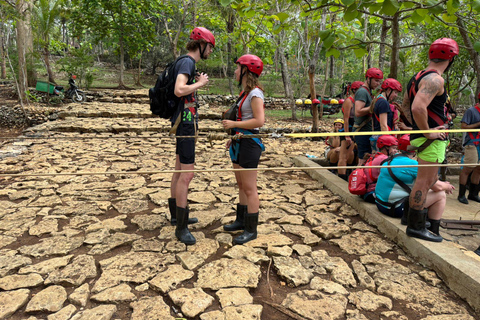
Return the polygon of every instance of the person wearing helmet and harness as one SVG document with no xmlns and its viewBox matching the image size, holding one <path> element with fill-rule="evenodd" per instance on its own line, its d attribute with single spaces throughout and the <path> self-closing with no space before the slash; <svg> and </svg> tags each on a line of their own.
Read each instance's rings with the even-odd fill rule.
<svg viewBox="0 0 480 320">
<path fill-rule="evenodd" d="M 368 166 L 376 166 L 380 165 L 390 156 L 392 156 L 398 152 L 398 139 L 393 136 L 389 135 L 384 135 L 379 137 L 377 141 L 376 140 L 378 152 L 373 155 L 366 161 L 364 170 L 367 178 L 367 193 L 363 197 L 364 200 L 373 204 L 375 201 L 374 193 L 380 170 L 379 168 L 368 168 Z"/>
<path fill-rule="evenodd" d="M 227 130 L 233 130 L 234 133 L 244 135 L 255 134 L 259 134 L 259 128 L 263 126 L 265 122 L 264 105 L 264 96 L 263 89 L 258 81 L 263 69 L 263 63 L 261 59 L 255 55 L 250 54 L 246 54 L 236 60 L 237 68 L 235 71 L 235 78 L 242 90 L 239 97 L 243 97 L 238 107 L 237 116 L 237 121 L 227 120 L 222 120 L 223 127 Z M 257 187 L 257 170 L 248 171 L 236 171 L 235 176 L 239 190 L 239 202 L 237 205 L 236 217 L 235 221 L 231 224 L 224 226 L 224 230 L 229 231 L 243 230 L 243 233 L 232 240 L 236 244 L 243 244 L 256 238 L 259 212 L 259 199 Z M 257 168 L 262 151 L 265 150 L 261 140 L 258 138 L 243 138 L 236 140 L 229 140 L 227 143 L 234 169 L 249 168 Z"/>
<path fill-rule="evenodd" d="M 178 97 L 178 107 L 171 119 L 172 127 L 171 132 L 175 133 L 177 137 L 195 135 L 198 120 L 197 105 L 195 101 L 195 94 L 196 90 L 203 87 L 209 83 L 208 75 L 204 73 L 196 74 L 195 68 L 195 64 L 202 59 L 207 59 L 212 52 L 215 45 L 215 39 L 212 33 L 208 29 L 201 27 L 197 27 L 192 30 L 186 48 L 188 50 L 187 57 L 177 61 L 174 70 L 175 85 L 174 92 L 175 96 Z M 194 176 L 194 172 L 181 172 L 173 174 L 171 182 L 171 196 L 168 200 L 171 217 L 171 223 L 176 226 L 175 234 L 179 241 L 188 245 L 196 244 L 196 240 L 188 229 L 187 224 L 199 222 L 196 218 L 189 218 L 188 199 L 188 191 L 189 185 Z M 175 170 L 193 170 L 195 161 L 195 138 L 177 138 L 176 143 L 176 151 Z"/>
<path fill-rule="evenodd" d="M 413 130 L 445 129 L 447 120 L 446 111 L 447 94 L 442 76 L 450 68 L 459 52 L 458 44 L 453 39 L 443 38 L 434 41 L 429 48 L 429 63 L 426 69 L 419 72 L 412 77 L 408 84 L 404 99 L 404 103 L 410 106 Z M 438 167 L 418 167 L 418 175 L 412 190 L 412 194 L 410 198 L 406 232 L 408 236 L 434 242 L 442 242 L 442 237 L 427 230 L 425 225 L 428 211 L 425 207 L 426 198 L 429 189 L 438 179 Z M 411 134 L 411 144 L 416 150 L 419 164 L 441 164 L 445 158 L 446 148 L 449 142 L 447 133 L 442 132 L 435 133 Z"/>
<path fill-rule="evenodd" d="M 408 211 L 408 200 L 418 172 L 418 167 L 398 167 L 396 168 L 381 168 L 377 183 L 375 190 L 376 204 L 379 211 L 388 216 L 393 217 L 402 218 L 402 224 L 407 224 L 406 215 L 406 211 Z M 425 208 L 428 210 L 428 222 L 430 222 L 429 230 L 439 236 L 440 220 L 443 214 L 446 202 L 446 194 L 451 194 L 455 188 L 450 183 L 438 180 L 428 191 L 425 204 Z M 418 165 L 418 161 L 414 160 L 415 152 L 407 149 L 410 145 L 410 135 L 406 134 L 399 139 L 399 147 L 400 153 L 389 157 L 388 161 L 384 162 L 384 166 L 397 166 Z"/>
<path fill-rule="evenodd" d="M 363 131 L 367 132 L 372 131 L 372 123 L 370 109 L 370 105 L 372 101 L 372 90 L 375 90 L 381 83 L 383 79 L 383 73 L 380 69 L 374 68 L 369 68 L 366 73 L 366 80 L 363 84 L 357 91 L 355 94 L 355 108 L 354 131 L 359 132 Z M 369 135 L 355 136 L 355 138 L 358 148 L 359 165 L 365 163 L 364 156 L 372 152 Z"/>
<path fill-rule="evenodd" d="M 395 121 L 396 109 L 394 105 L 389 104 L 394 101 L 402 90 L 401 84 L 395 79 L 391 78 L 387 78 L 381 85 L 381 91 L 377 97 L 372 102 L 370 108 L 373 115 L 373 126 L 374 131 L 391 131 L 395 130 Z M 375 149 L 376 141 L 379 136 L 374 134 L 370 139 L 372 143 L 372 149 Z"/>
<path fill-rule="evenodd" d="M 478 129 L 478 133 L 464 133 L 463 136 L 464 158 L 464 163 L 470 164 L 475 163 L 480 163 L 479 158 L 480 160 L 480 92 L 478 95 L 478 103 L 474 106 L 466 110 L 461 122 L 461 129 Z M 462 203 L 467 204 L 469 200 L 480 202 L 479 192 L 480 190 L 480 165 L 475 166 L 464 166 L 460 173 L 459 190 L 458 200 Z M 468 201 L 465 195 L 467 182 L 469 174 L 473 174 L 471 176 L 468 199 Z"/>
<path fill-rule="evenodd" d="M 337 136 L 334 136 L 330 137 L 326 137 L 325 142 L 329 148 L 326 157 L 329 162 L 329 165 L 332 166 L 337 165 L 338 161 L 339 161 L 340 143 L 341 143 L 340 138 L 342 137 Z M 343 131 L 344 127 L 344 120 L 342 119 L 336 119 L 334 122 L 334 133 Z"/>
</svg>

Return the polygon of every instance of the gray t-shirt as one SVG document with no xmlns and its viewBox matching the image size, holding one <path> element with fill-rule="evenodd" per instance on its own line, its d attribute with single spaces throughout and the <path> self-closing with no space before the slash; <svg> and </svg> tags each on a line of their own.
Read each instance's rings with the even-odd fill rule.
<svg viewBox="0 0 480 320">
<path fill-rule="evenodd" d="M 241 107 L 241 111 L 242 121 L 245 121 L 254 118 L 253 115 L 253 111 L 251 105 L 251 101 L 253 97 L 257 97 L 263 100 L 264 102 L 264 94 L 262 90 L 258 88 L 254 88 L 248 95 L 244 101 Z M 237 117 L 238 119 L 238 115 L 237 113 Z M 254 128 L 257 129 L 259 128 Z"/>
<path fill-rule="evenodd" d="M 463 117 L 462 118 L 461 122 L 465 123 L 468 125 L 474 124 L 475 123 L 480 122 L 480 112 L 474 107 L 470 107 L 472 108 L 467 109 Z M 469 133 L 463 133 L 463 146 L 468 145 L 473 145 L 474 143 L 471 138 Z M 473 133 L 473 136 L 476 137 L 478 133 Z M 479 127 L 479 131 L 480 133 L 480 129 Z"/>
<path fill-rule="evenodd" d="M 355 96 L 355 101 L 361 101 L 365 102 L 365 107 L 369 107 L 372 101 L 372 98 L 370 94 L 365 87 L 361 87 L 356 91 Z M 354 124 L 356 125 L 360 125 L 367 119 L 371 118 L 371 114 L 359 117 L 355 116 L 354 119 Z M 372 131 L 372 123 L 373 122 L 369 121 L 359 130 L 362 131 Z"/>
</svg>

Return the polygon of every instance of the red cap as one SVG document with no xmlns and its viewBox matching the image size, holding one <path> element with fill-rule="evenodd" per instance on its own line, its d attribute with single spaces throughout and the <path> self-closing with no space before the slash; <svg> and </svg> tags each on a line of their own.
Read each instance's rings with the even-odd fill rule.
<svg viewBox="0 0 480 320">
<path fill-rule="evenodd" d="M 199 40 L 203 39 L 204 40 L 208 43 L 211 43 L 215 48 L 215 38 L 211 32 L 207 29 L 203 27 L 197 27 L 193 29 L 190 35 L 190 39 L 195 40 Z"/>
<path fill-rule="evenodd" d="M 431 45 L 429 51 L 429 60 L 435 59 L 451 60 L 455 56 L 459 54 L 459 47 L 456 41 L 452 39 L 448 38 L 441 38 L 434 41 Z"/>
<path fill-rule="evenodd" d="M 363 84 L 365 82 L 360 81 L 356 81 L 352 83 L 350 87 L 352 89 L 356 90 L 360 88 Z"/>
<path fill-rule="evenodd" d="M 400 92 L 402 91 L 402 86 L 396 79 L 392 78 L 388 78 L 382 83 L 381 88 L 383 89 L 392 88 L 390 89 L 396 90 Z"/>
<path fill-rule="evenodd" d="M 398 139 L 393 136 L 389 135 L 381 135 L 377 140 L 377 148 L 380 149 L 384 147 L 385 146 L 398 146 Z"/>
<path fill-rule="evenodd" d="M 383 73 L 380 69 L 376 68 L 371 68 L 367 70 L 366 74 L 366 78 L 372 78 L 379 79 L 383 79 Z"/>
<path fill-rule="evenodd" d="M 236 63 L 243 65 L 247 67 L 249 71 L 260 76 L 263 70 L 263 63 L 261 59 L 258 56 L 250 54 L 247 54 L 242 56 L 236 60 Z"/>
<path fill-rule="evenodd" d="M 410 135 L 408 134 L 404 134 L 406 135 L 402 135 L 399 140 L 398 145 L 399 146 L 398 149 L 404 151 L 409 151 L 408 148 L 408 147 L 410 144 Z"/>
<path fill-rule="evenodd" d="M 317 99 L 313 99 L 312 102 L 312 104 L 320 104 L 320 101 Z"/>
</svg>

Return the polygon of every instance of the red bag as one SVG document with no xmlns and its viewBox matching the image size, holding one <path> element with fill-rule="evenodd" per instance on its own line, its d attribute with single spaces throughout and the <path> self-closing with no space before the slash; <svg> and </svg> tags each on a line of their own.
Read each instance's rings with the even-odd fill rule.
<svg viewBox="0 0 480 320">
<path fill-rule="evenodd" d="M 348 188 L 350 193 L 357 195 L 362 195 L 366 194 L 367 190 L 367 178 L 364 171 L 364 168 L 357 168 L 350 174 L 348 182 Z"/>
</svg>

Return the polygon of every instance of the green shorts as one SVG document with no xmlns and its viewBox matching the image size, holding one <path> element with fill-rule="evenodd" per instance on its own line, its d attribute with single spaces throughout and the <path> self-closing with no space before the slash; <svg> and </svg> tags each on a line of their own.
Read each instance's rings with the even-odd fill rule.
<svg viewBox="0 0 480 320">
<path fill-rule="evenodd" d="M 421 152 L 417 152 L 417 156 L 422 160 L 427 162 L 438 163 L 442 163 L 445 159 L 447 145 L 451 144 L 449 140 L 434 140 L 426 149 Z M 424 137 L 420 137 L 415 139 L 411 141 L 411 146 L 419 147 L 428 139 Z"/>
</svg>

